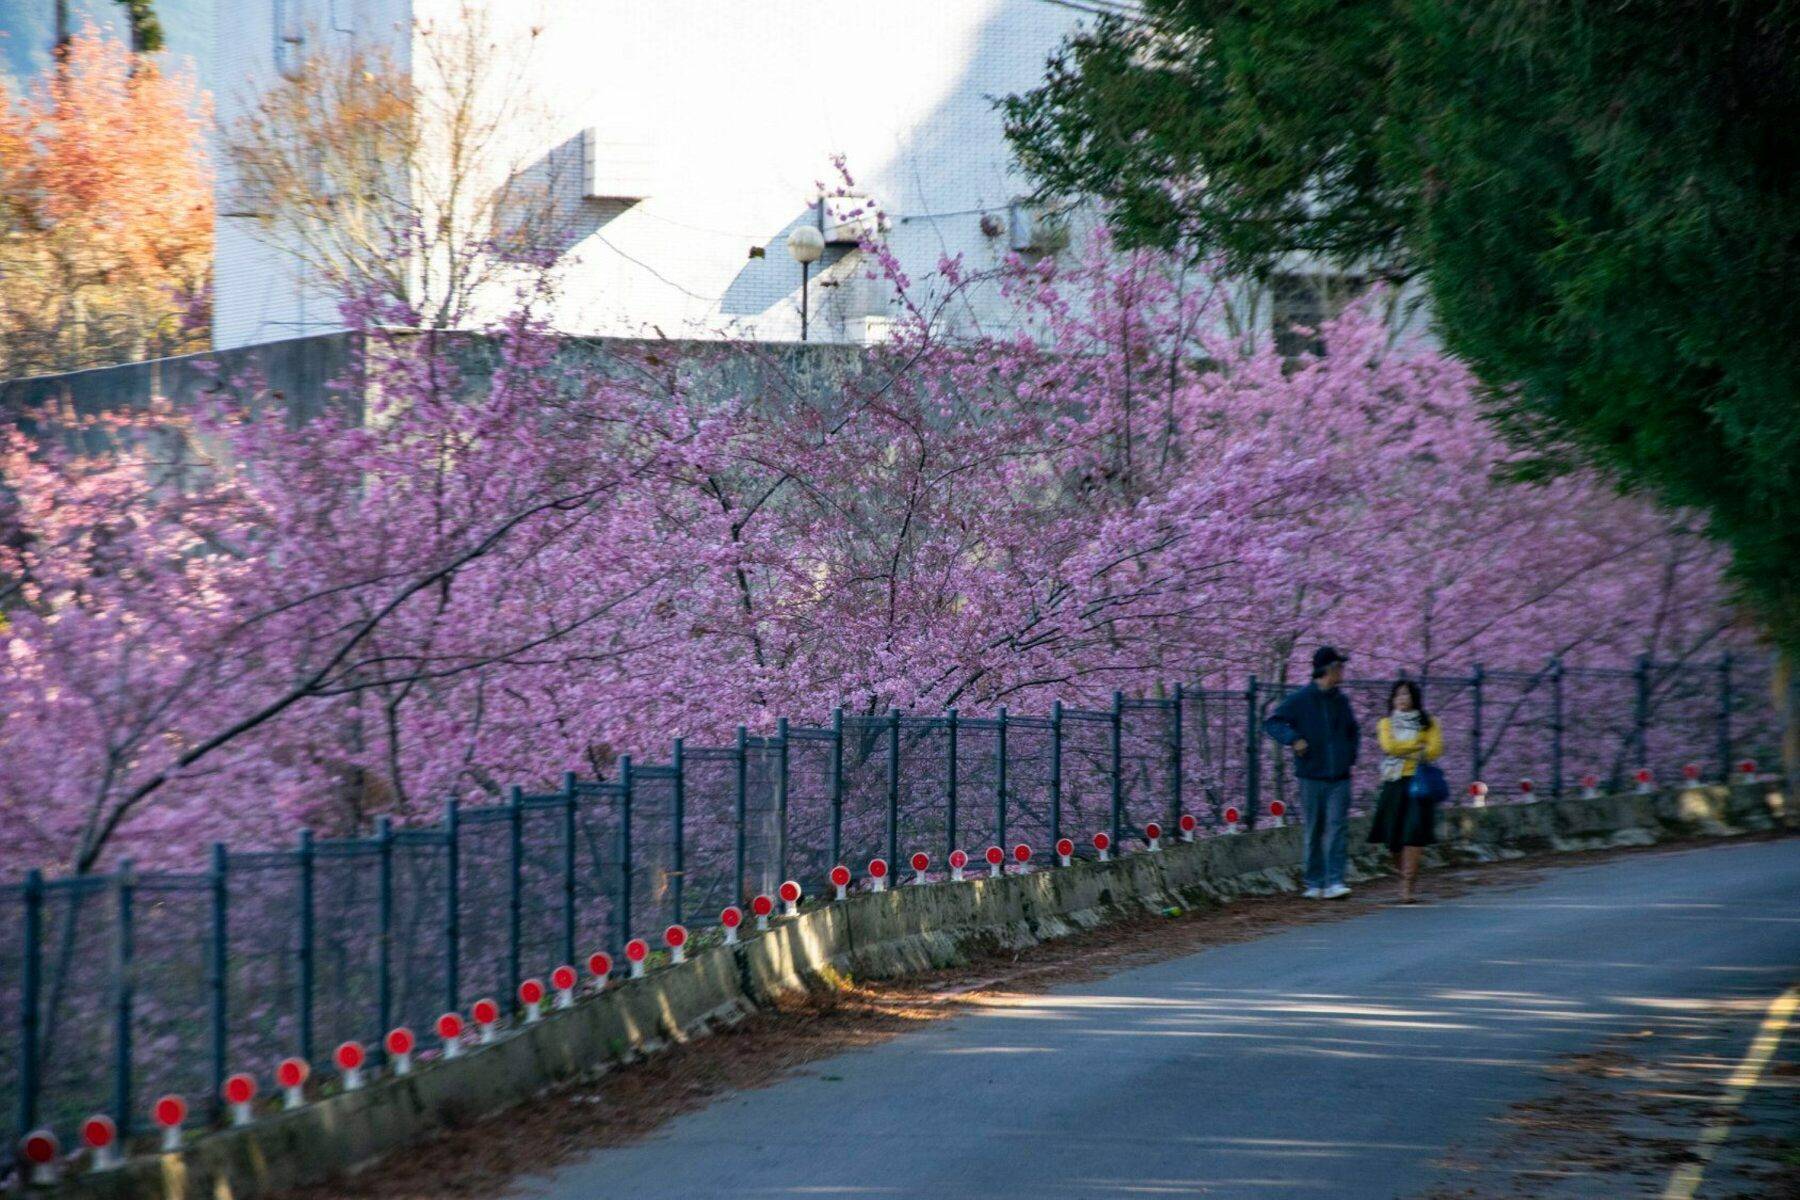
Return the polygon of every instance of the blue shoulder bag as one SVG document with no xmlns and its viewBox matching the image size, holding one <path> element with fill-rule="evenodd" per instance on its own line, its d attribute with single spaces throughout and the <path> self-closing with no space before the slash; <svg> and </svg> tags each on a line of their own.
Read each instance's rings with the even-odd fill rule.
<svg viewBox="0 0 1800 1200">
<path fill-rule="evenodd" d="M 1440 803 L 1448 798 L 1448 789 L 1447 780 L 1442 770 L 1434 764 L 1420 761 L 1410 779 L 1409 788 L 1409 795 L 1414 799 L 1426 801 L 1430 803 Z"/>
</svg>

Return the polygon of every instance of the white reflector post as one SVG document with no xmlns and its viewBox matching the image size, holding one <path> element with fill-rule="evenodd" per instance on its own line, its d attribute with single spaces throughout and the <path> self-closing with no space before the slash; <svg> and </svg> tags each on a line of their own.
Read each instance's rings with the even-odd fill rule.
<svg viewBox="0 0 1800 1200">
<path fill-rule="evenodd" d="M 832 868 L 829 875 L 830 881 L 836 890 L 836 899 L 840 901 L 846 899 L 848 886 L 851 882 L 851 871 L 847 866 L 840 864 Z"/>
<path fill-rule="evenodd" d="M 399 1076 L 411 1075 L 412 1070 L 412 1054 L 415 1047 L 415 1040 L 411 1030 L 405 1027 L 396 1027 L 388 1032 L 384 1039 L 384 1049 L 394 1075 Z"/>
<path fill-rule="evenodd" d="M 1585 799 L 1594 799 L 1599 797 L 1599 776 L 1590 773 L 1582 776 L 1581 783 L 1582 790 L 1581 797 Z"/>
<path fill-rule="evenodd" d="M 1229 805 L 1224 809 L 1222 816 L 1227 833 L 1242 833 L 1245 827 L 1242 822 L 1242 814 L 1239 808 L 1234 805 Z M 1281 813 L 1285 812 L 1285 807 L 1280 800 L 1272 800 L 1269 805 L 1269 811 L 1272 817 L 1279 822 Z"/>
<path fill-rule="evenodd" d="M 155 1123 L 163 1130 L 161 1148 L 164 1153 L 177 1153 L 181 1151 L 183 1142 L 183 1125 L 188 1111 L 186 1102 L 181 1096 L 170 1094 L 160 1098 L 154 1103 L 152 1113 Z"/>
<path fill-rule="evenodd" d="M 929 856 L 922 852 L 916 852 L 911 856 L 910 863 L 915 873 L 914 886 L 922 885 L 927 882 L 926 874 L 930 864 Z"/>
<path fill-rule="evenodd" d="M 305 1060 L 295 1057 L 282 1059 L 276 1070 L 277 1085 L 282 1088 L 284 1099 L 284 1109 L 291 1110 L 301 1107 L 304 1103 L 304 1086 L 310 1074 L 310 1067 Z"/>
<path fill-rule="evenodd" d="M 1641 767 L 1635 772 L 1636 792 L 1640 794 L 1650 794 L 1654 789 L 1654 777 L 1652 771 L 1647 767 Z"/>
<path fill-rule="evenodd" d="M 609 981 L 613 963 L 610 955 L 602 951 L 591 954 L 587 963 L 590 975 L 595 981 L 595 990 L 604 990 Z"/>
<path fill-rule="evenodd" d="M 1110 836 L 1104 832 L 1098 832 L 1093 836 L 1092 843 L 1097 852 L 1099 862 L 1109 862 L 1110 850 L 1112 845 Z"/>
<path fill-rule="evenodd" d="M 49 1185 L 57 1182 L 60 1151 L 54 1132 L 41 1128 L 28 1132 L 19 1143 L 20 1156 L 29 1167 L 29 1182 L 35 1185 Z"/>
<path fill-rule="evenodd" d="M 1178 822 L 1182 842 L 1190 843 L 1194 841 L 1198 823 L 1196 818 L 1191 813 L 1183 813 Z"/>
<path fill-rule="evenodd" d="M 951 870 L 951 881 L 965 881 L 965 870 L 968 860 L 966 853 L 959 848 L 950 853 L 948 860 Z"/>
<path fill-rule="evenodd" d="M 685 927 L 679 924 L 671 924 L 665 929 L 664 934 L 665 943 L 669 949 L 671 957 L 671 963 L 680 963 L 685 962 L 685 948 L 688 938 L 688 932 Z"/>
<path fill-rule="evenodd" d="M 526 1024 L 536 1023 L 540 1019 L 542 1002 L 547 994 L 542 982 L 534 978 L 528 978 L 520 983 L 518 991 L 518 999 L 524 1009 Z"/>
<path fill-rule="evenodd" d="M 341 1074 L 345 1091 L 359 1090 L 364 1084 L 363 1070 L 366 1058 L 363 1046 L 356 1041 L 345 1041 L 338 1046 L 334 1053 L 334 1062 Z"/>
<path fill-rule="evenodd" d="M 81 1138 L 91 1151 L 91 1169 L 95 1171 L 106 1171 L 118 1168 L 123 1160 L 120 1152 L 116 1125 L 109 1116 L 97 1114 L 86 1119 L 81 1126 Z"/>
<path fill-rule="evenodd" d="M 985 852 L 985 858 L 990 867 L 990 877 L 995 878 L 1001 877 L 1005 858 L 1004 851 L 998 846 L 989 846 Z"/>
<path fill-rule="evenodd" d="M 1074 850 L 1074 844 L 1071 839 L 1063 838 L 1056 841 L 1055 850 L 1060 866 L 1067 867 L 1071 865 L 1072 857 Z"/>
<path fill-rule="evenodd" d="M 739 943 L 738 929 L 743 919 L 743 912 L 735 906 L 728 906 L 721 913 L 720 923 L 724 931 L 724 943 L 728 945 L 734 945 Z"/>
<path fill-rule="evenodd" d="M 886 892 L 887 877 L 889 868 L 885 859 L 877 857 L 871 860 L 868 866 L 868 873 L 872 881 L 872 890 L 876 892 Z"/>
<path fill-rule="evenodd" d="M 1150 822 L 1144 830 L 1149 852 L 1159 852 L 1162 833 L 1162 827 L 1157 822 Z"/>
<path fill-rule="evenodd" d="M 459 1014 L 451 1012 L 443 1014 L 437 1019 L 435 1027 L 442 1044 L 442 1055 L 446 1060 L 461 1056 L 464 1031 L 464 1022 Z"/>
<path fill-rule="evenodd" d="M 644 939 L 634 938 L 627 942 L 625 949 L 625 955 L 630 965 L 630 978 L 639 979 L 643 977 L 648 953 L 648 944 Z"/>
<path fill-rule="evenodd" d="M 1470 784 L 1469 789 L 1470 802 L 1473 807 L 1481 808 L 1486 806 L 1486 800 L 1488 793 L 1488 786 L 1483 782 L 1477 781 Z"/>
<path fill-rule="evenodd" d="M 551 972 L 551 983 L 557 994 L 555 1008 L 562 1009 L 573 1007 L 575 1000 L 575 993 L 579 980 L 578 974 L 573 966 L 565 964 L 557 967 Z"/>
<path fill-rule="evenodd" d="M 230 1110 L 231 1124 L 238 1127 L 249 1125 L 254 1120 L 252 1108 L 256 1092 L 255 1078 L 247 1073 L 236 1073 L 227 1077 L 222 1086 L 221 1093 Z"/>
<path fill-rule="evenodd" d="M 479 1032 L 479 1043 L 484 1044 L 491 1044 L 497 1039 L 497 1025 L 500 1018 L 500 1013 L 497 1002 L 490 998 L 483 998 L 475 1003 L 472 1008 L 472 1015 Z"/>
<path fill-rule="evenodd" d="M 788 880 L 783 882 L 778 890 L 778 894 L 784 905 L 783 916 L 788 917 L 798 916 L 798 904 L 802 896 L 802 889 L 798 882 L 793 880 Z"/>
<path fill-rule="evenodd" d="M 756 917 L 756 926 L 759 931 L 767 931 L 769 927 L 769 918 L 773 911 L 774 905 L 772 898 L 765 894 L 758 894 L 751 902 L 752 911 Z"/>
</svg>

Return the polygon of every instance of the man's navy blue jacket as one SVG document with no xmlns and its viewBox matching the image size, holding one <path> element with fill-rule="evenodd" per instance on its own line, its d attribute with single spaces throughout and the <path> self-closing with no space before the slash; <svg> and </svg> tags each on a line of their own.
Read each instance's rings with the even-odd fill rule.
<svg viewBox="0 0 1800 1200">
<path fill-rule="evenodd" d="M 1297 777 L 1319 781 L 1336 781 L 1349 778 L 1358 755 L 1360 728 L 1342 688 L 1323 689 L 1314 681 L 1284 700 L 1264 722 L 1265 733 L 1278 743 L 1288 746 L 1303 738 L 1308 744 L 1307 752 L 1295 758 L 1295 769 Z"/>
</svg>

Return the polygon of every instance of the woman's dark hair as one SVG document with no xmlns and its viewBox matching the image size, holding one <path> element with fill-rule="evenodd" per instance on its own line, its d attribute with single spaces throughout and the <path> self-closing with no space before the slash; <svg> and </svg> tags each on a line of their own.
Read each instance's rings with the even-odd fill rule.
<svg viewBox="0 0 1800 1200">
<path fill-rule="evenodd" d="M 1419 713 L 1422 728 L 1429 728 L 1434 721 L 1423 706 L 1421 689 L 1415 681 L 1408 679 L 1400 679 L 1391 688 L 1388 704 L 1388 714 L 1394 713 L 1394 697 L 1402 690 L 1407 691 L 1412 702 L 1413 709 Z"/>
</svg>

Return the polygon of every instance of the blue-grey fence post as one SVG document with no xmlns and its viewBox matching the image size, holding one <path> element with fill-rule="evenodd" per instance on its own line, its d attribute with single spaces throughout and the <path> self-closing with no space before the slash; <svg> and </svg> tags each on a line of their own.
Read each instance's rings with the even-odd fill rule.
<svg viewBox="0 0 1800 1200">
<path fill-rule="evenodd" d="M 1171 793 L 1169 813 L 1169 823 L 1171 831 L 1177 830 L 1183 810 L 1184 686 L 1178 682 L 1173 688 L 1171 710 L 1170 765 Z"/>
<path fill-rule="evenodd" d="M 842 862 L 843 765 L 844 756 L 843 735 L 843 710 L 835 707 L 832 714 L 832 731 L 833 735 L 830 789 L 831 819 L 831 844 L 830 861 L 833 866 Z"/>
<path fill-rule="evenodd" d="M 562 802 L 562 962 L 572 965 L 576 962 L 577 902 L 577 865 L 576 776 L 573 771 L 564 773 L 560 795 Z M 679 749 L 676 762 L 679 767 Z"/>
<path fill-rule="evenodd" d="M 619 900 L 620 928 L 619 939 L 621 946 L 633 937 L 633 879 L 634 871 L 632 841 L 633 778 L 631 757 L 627 755 L 619 757 L 620 801 L 620 896 Z"/>
<path fill-rule="evenodd" d="M 1004 848 L 1007 844 L 1008 790 L 1008 710 L 1003 704 L 997 711 L 996 754 L 995 772 L 996 784 L 995 794 L 996 814 L 996 843 Z M 951 847 L 955 849 L 955 840 L 952 836 Z"/>
<path fill-rule="evenodd" d="M 211 1069 L 212 1082 L 210 1108 L 213 1119 L 217 1120 L 223 1113 L 222 1089 L 227 1072 L 228 1040 L 228 949 L 229 927 L 228 902 L 228 858 L 225 843 L 216 842 L 211 845 L 211 869 L 210 876 L 212 911 L 209 965 Z"/>
<path fill-rule="evenodd" d="M 958 760 L 959 726 L 958 710 L 953 707 L 946 710 L 947 748 L 946 754 L 947 786 L 946 798 L 947 842 L 944 853 L 947 857 L 956 847 L 958 792 Z"/>
<path fill-rule="evenodd" d="M 1061 787 L 1063 706 L 1060 699 L 1052 702 L 1050 737 L 1049 787 L 1050 793 L 1050 837 L 1052 854 L 1056 844 L 1062 838 L 1062 791 Z"/>
<path fill-rule="evenodd" d="M 1470 777 L 1472 781 L 1481 779 L 1483 764 L 1483 721 L 1485 669 L 1481 663 L 1475 663 L 1472 669 L 1471 680 L 1472 695 L 1470 736 L 1471 746 Z"/>
<path fill-rule="evenodd" d="M 1260 760 L 1262 748 L 1259 735 L 1260 715 L 1259 679 L 1253 674 L 1248 678 L 1245 694 L 1246 718 L 1244 806 L 1247 821 L 1254 823 L 1260 811 Z"/>
<path fill-rule="evenodd" d="M 41 871 L 33 869 L 26 874 L 21 892 L 23 925 L 21 988 L 21 1040 L 19 1048 L 20 1083 L 17 1136 L 22 1137 L 36 1127 L 41 1073 L 39 1053 L 40 1019 L 39 1000 L 41 983 L 44 883 Z"/>
<path fill-rule="evenodd" d="M 895 867 L 898 857 L 898 819 L 901 759 L 900 732 L 900 715 L 898 709 L 889 709 L 887 784 L 886 846 L 885 854 L 891 870 Z"/>
<path fill-rule="evenodd" d="M 115 1126 L 121 1137 L 128 1136 L 133 1124 L 133 1035 L 135 980 L 135 916 L 136 867 L 131 858 L 122 859 L 116 874 L 118 938 L 115 961 L 114 1082 L 112 1113 Z"/>
<path fill-rule="evenodd" d="M 458 799 L 450 798 L 445 801 L 444 827 L 446 840 L 445 891 L 445 1010 L 451 1012 L 460 1011 L 460 985 L 459 976 L 460 954 L 460 807 Z"/>
<path fill-rule="evenodd" d="M 1722 656 L 1719 666 L 1719 713 L 1717 725 L 1717 753 L 1719 760 L 1719 778 L 1721 782 L 1730 782 L 1732 763 L 1731 711 L 1733 701 L 1732 686 L 1732 673 L 1733 659 L 1729 652 Z"/>
<path fill-rule="evenodd" d="M 1564 666 L 1560 655 L 1552 658 L 1550 667 L 1552 691 L 1552 711 L 1551 732 L 1552 736 L 1551 791 L 1552 798 L 1561 798 L 1564 786 L 1564 750 L 1565 728 L 1564 689 Z"/>
<path fill-rule="evenodd" d="M 788 877 L 788 789 L 789 785 L 788 718 L 782 717 L 777 720 L 777 775 L 775 803 L 777 822 L 777 832 L 775 852 L 776 880 L 785 881 Z"/>
<path fill-rule="evenodd" d="M 377 819 L 376 834 L 378 857 L 378 992 L 378 1020 L 376 1036 L 381 1042 L 380 1061 L 386 1061 L 385 1035 L 393 1026 L 393 918 L 394 898 L 393 875 L 393 832 L 391 818 L 384 816 Z"/>
<path fill-rule="evenodd" d="M 741 903 L 748 899 L 746 884 L 747 834 L 748 742 L 747 726 L 739 725 L 736 730 L 734 876 L 734 902 Z"/>
<path fill-rule="evenodd" d="M 301 1058 L 310 1063 L 315 1061 L 314 1023 L 313 1016 L 315 955 L 314 904 L 314 860 L 313 835 L 311 829 L 301 829 L 297 853 L 299 931 L 297 953 L 299 1001 L 297 1019 Z"/>
<path fill-rule="evenodd" d="M 673 808 L 671 898 L 674 923 L 684 924 L 685 838 L 685 756 L 684 738 L 673 738 L 671 753 L 673 776 L 672 804 Z M 567 961 L 574 963 L 572 951 Z"/>
<path fill-rule="evenodd" d="M 522 978 L 523 830 L 523 788 L 515 784 L 510 789 L 507 808 L 509 844 L 508 941 L 508 986 L 509 1004 L 516 1009 L 520 1006 L 518 991 Z"/>
<path fill-rule="evenodd" d="M 1112 842 L 1115 847 L 1122 847 L 1123 819 L 1123 766 L 1122 727 L 1123 701 L 1122 692 L 1114 690 L 1112 701 L 1110 740 L 1111 812 L 1111 832 Z"/>
<path fill-rule="evenodd" d="M 1647 741 L 1650 701 L 1650 660 L 1648 656 L 1640 656 L 1634 670 L 1635 698 L 1634 729 L 1634 745 L 1638 767 L 1650 766 Z"/>
</svg>

